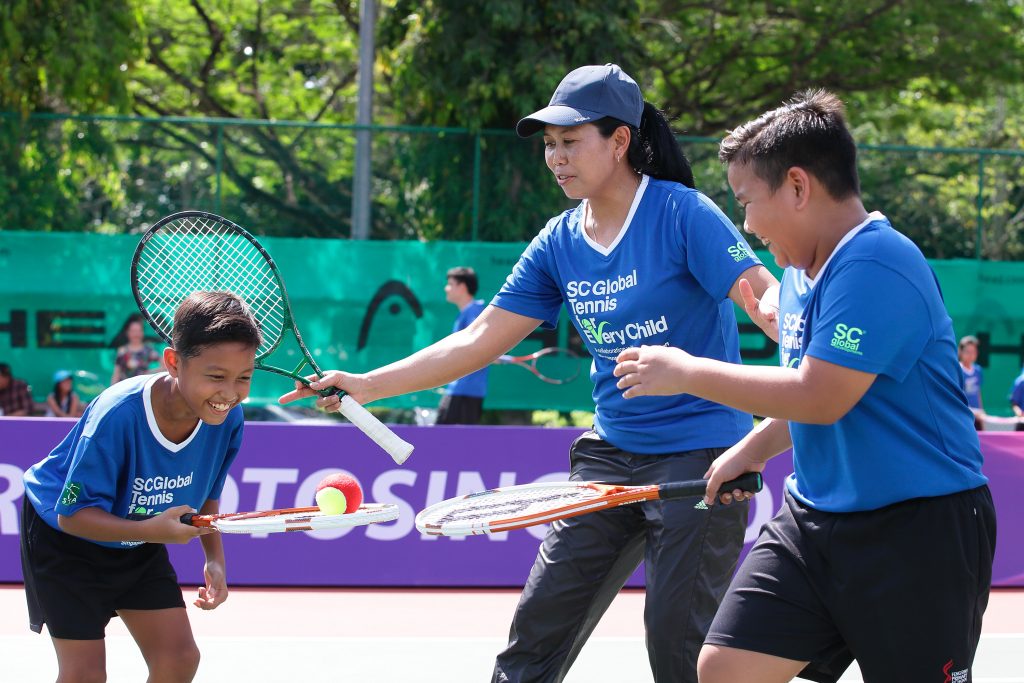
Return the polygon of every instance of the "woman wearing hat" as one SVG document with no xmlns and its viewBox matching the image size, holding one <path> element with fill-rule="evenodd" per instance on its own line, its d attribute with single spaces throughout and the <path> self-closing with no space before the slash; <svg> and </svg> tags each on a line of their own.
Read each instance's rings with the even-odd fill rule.
<svg viewBox="0 0 1024 683">
<path fill-rule="evenodd" d="M 756 259 L 733 224 L 707 197 L 695 190 L 691 169 L 662 113 L 644 100 L 636 83 L 615 64 L 583 66 L 564 77 L 547 106 L 516 125 L 521 138 L 543 132 L 546 166 L 567 196 L 581 201 L 576 207 L 552 218 L 526 249 L 501 290 L 472 325 L 400 361 L 365 374 L 331 372 L 313 387 L 338 386 L 360 403 L 438 386 L 488 365 L 540 326 L 554 327 L 564 306 L 593 357 L 594 428 L 577 438 L 570 448 L 571 479 L 636 485 L 701 478 L 716 457 L 752 429 L 751 415 L 687 395 L 624 400 L 613 375 L 616 357 L 624 348 L 646 344 L 678 346 L 695 355 L 740 363 L 734 303 L 744 305 L 765 331 L 777 337 L 774 312 L 755 303 L 777 281 Z M 645 618 L 650 661 L 657 683 L 696 681 L 696 660 L 706 631 L 726 589 L 744 541 L 747 504 L 694 509 L 693 503 L 656 501 L 580 516 L 552 524 L 529 576 L 512 625 L 508 647 L 498 655 L 492 681 L 527 683 L 561 681 L 606 608 L 641 560 L 645 560 L 647 603 Z M 299 386 L 281 401 L 314 395 Z M 319 406 L 336 411 L 337 397 L 319 398 Z"/>
<path fill-rule="evenodd" d="M 53 417 L 80 417 L 84 411 L 84 407 L 78 396 L 73 389 L 73 376 L 69 371 L 61 369 L 55 373 L 53 379 L 53 390 L 48 396 L 46 400 L 47 409 L 46 416 Z"/>
</svg>

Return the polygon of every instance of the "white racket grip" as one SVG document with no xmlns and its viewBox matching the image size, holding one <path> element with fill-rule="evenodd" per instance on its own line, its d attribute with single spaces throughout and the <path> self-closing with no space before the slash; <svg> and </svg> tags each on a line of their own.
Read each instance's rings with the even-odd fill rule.
<svg viewBox="0 0 1024 683">
<path fill-rule="evenodd" d="M 400 465 L 404 463 L 414 449 L 412 445 L 398 437 L 395 433 L 382 423 L 361 405 L 345 393 L 340 400 L 340 411 L 349 421 L 355 425 L 374 441 L 391 456 L 396 463 Z"/>
</svg>

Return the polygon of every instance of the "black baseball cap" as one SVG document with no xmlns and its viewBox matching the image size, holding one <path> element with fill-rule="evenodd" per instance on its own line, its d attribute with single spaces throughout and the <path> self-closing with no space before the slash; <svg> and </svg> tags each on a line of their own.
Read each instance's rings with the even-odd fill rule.
<svg viewBox="0 0 1024 683">
<path fill-rule="evenodd" d="M 517 135 L 526 138 L 543 129 L 545 125 L 573 126 L 607 117 L 615 118 L 634 127 L 640 126 L 644 103 L 638 84 L 616 64 L 581 66 L 565 76 L 555 91 L 548 106 L 519 121 L 516 127 Z"/>
</svg>

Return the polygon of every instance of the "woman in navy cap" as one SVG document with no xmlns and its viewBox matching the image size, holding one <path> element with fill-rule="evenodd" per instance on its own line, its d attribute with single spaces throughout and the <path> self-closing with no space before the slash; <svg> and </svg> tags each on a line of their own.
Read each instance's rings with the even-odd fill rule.
<svg viewBox="0 0 1024 683">
<path fill-rule="evenodd" d="M 693 173 L 663 114 L 644 100 L 636 83 L 616 65 L 583 66 L 564 77 L 547 107 L 518 122 L 517 133 L 524 138 L 543 131 L 546 163 L 559 187 L 580 205 L 552 218 L 524 252 L 504 286 L 474 323 L 408 358 L 364 374 L 331 372 L 313 387 L 337 386 L 362 403 L 441 385 L 490 364 L 540 326 L 554 327 L 564 306 L 594 358 L 591 371 L 596 409 L 593 429 L 578 437 L 570 448 L 571 479 L 635 485 L 701 478 L 715 458 L 752 429 L 751 415 L 687 395 L 624 400 L 613 375 L 617 355 L 625 348 L 646 344 L 678 346 L 693 354 L 736 363 L 741 362 L 733 303 L 744 305 L 766 332 L 776 335 L 774 313 L 754 302 L 778 282 L 759 262 L 729 219 L 707 197 L 694 189 Z M 604 611 L 642 559 L 646 561 L 647 606 L 645 616 L 651 666 L 658 683 L 696 681 L 696 660 L 705 634 L 726 589 L 744 541 L 747 504 L 694 509 L 693 503 L 654 501 L 554 522 L 543 542 L 514 617 L 508 646 L 497 658 L 493 681 L 527 683 L 561 681 Z M 336 411 L 337 397 L 318 399 L 319 406 Z M 281 401 L 314 395 L 299 387 Z"/>
</svg>

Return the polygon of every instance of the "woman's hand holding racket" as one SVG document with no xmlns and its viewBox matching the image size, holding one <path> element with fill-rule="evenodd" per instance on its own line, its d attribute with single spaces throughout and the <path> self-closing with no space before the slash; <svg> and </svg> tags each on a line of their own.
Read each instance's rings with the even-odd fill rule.
<svg viewBox="0 0 1024 683">
<path fill-rule="evenodd" d="M 412 445 L 403 441 L 376 419 L 362 404 L 380 398 L 380 396 L 369 397 L 366 376 L 334 371 L 326 371 L 322 376 L 312 375 L 305 378 L 309 383 L 307 387 L 302 381 L 296 381 L 294 390 L 280 397 L 279 402 L 283 404 L 306 397 L 317 396 L 316 406 L 328 412 L 339 412 L 358 426 L 388 452 L 397 464 L 401 465 L 409 456 L 413 449 Z"/>
<path fill-rule="evenodd" d="M 328 412 L 341 412 L 341 398 L 346 395 L 360 405 L 367 403 L 380 397 L 369 397 L 364 376 L 335 370 L 329 370 L 321 377 L 314 375 L 307 376 L 309 387 L 300 382 L 295 382 L 295 389 L 279 398 L 279 403 L 284 404 L 310 397 L 317 397 L 316 406 Z M 332 388 L 337 389 L 341 394 L 336 393 L 325 397 L 320 392 Z"/>
</svg>

